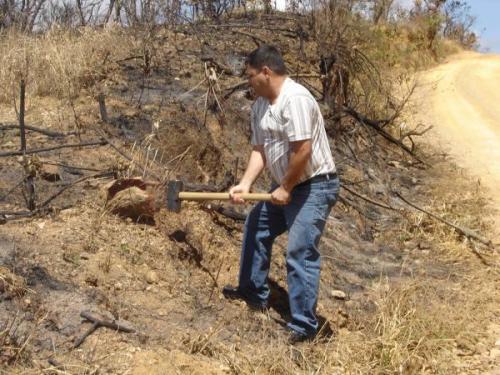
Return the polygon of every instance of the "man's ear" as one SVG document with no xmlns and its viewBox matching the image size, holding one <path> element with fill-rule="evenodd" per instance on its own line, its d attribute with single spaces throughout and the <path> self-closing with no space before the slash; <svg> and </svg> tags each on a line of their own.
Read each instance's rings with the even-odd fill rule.
<svg viewBox="0 0 500 375">
<path fill-rule="evenodd" d="M 272 73 L 272 70 L 267 66 L 263 66 L 262 69 L 262 71 L 266 77 L 270 77 Z"/>
</svg>

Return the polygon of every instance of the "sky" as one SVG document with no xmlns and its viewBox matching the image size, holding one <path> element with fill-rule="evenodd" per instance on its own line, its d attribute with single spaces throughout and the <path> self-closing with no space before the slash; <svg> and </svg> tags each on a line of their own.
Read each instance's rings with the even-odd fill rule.
<svg viewBox="0 0 500 375">
<path fill-rule="evenodd" d="M 485 51 L 487 49 L 492 53 L 500 53 L 500 0 L 468 0 L 471 7 L 471 13 L 477 17 L 475 28 L 480 35 L 481 45 L 481 50 Z"/>
</svg>

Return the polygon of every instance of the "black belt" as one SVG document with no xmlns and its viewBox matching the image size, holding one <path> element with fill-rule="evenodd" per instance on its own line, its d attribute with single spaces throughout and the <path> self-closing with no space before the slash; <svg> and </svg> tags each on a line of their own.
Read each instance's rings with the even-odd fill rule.
<svg viewBox="0 0 500 375">
<path fill-rule="evenodd" d="M 317 175 L 302 182 L 296 185 L 296 187 L 299 186 L 303 186 L 312 183 L 325 181 L 337 178 L 338 177 L 336 172 L 332 172 L 334 173 L 329 173 Z"/>
</svg>

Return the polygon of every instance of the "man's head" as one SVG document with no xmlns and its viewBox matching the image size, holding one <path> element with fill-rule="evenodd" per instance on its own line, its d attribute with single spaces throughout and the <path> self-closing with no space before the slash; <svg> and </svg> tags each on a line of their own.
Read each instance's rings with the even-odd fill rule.
<svg viewBox="0 0 500 375">
<path fill-rule="evenodd" d="M 250 85 L 257 96 L 270 97 L 276 81 L 280 81 L 287 75 L 286 67 L 283 59 L 280 53 L 276 47 L 269 45 L 263 45 L 258 48 L 249 54 L 246 60 L 246 74 Z"/>
</svg>

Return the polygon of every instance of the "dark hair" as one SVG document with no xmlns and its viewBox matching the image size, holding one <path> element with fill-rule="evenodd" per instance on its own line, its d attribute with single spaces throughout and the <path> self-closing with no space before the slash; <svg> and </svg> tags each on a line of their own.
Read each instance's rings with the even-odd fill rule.
<svg viewBox="0 0 500 375">
<path fill-rule="evenodd" d="M 262 45 L 250 53 L 246 59 L 245 63 L 253 68 L 260 70 L 264 66 L 266 66 L 274 72 L 279 75 L 285 75 L 287 71 L 284 61 L 281 54 L 277 48 L 271 45 Z"/>
</svg>

